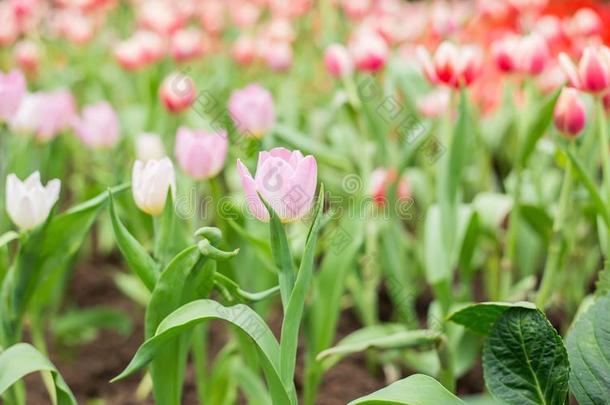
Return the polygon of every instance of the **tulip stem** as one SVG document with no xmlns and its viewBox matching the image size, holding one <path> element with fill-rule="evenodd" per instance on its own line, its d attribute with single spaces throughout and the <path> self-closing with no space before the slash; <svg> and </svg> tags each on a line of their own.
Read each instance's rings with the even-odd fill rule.
<svg viewBox="0 0 610 405">
<path fill-rule="evenodd" d="M 567 214 L 568 205 L 573 181 L 573 171 L 571 162 L 567 159 L 567 166 L 563 181 L 557 214 L 553 224 L 552 237 L 550 243 L 541 283 L 536 299 L 536 305 L 543 310 L 556 283 L 556 279 L 559 272 L 560 267 L 562 267 L 562 248 L 563 236 L 562 231 Z"/>
<path fill-rule="evenodd" d="M 605 118 L 605 113 L 603 101 L 601 97 L 597 97 L 596 102 L 597 109 L 596 114 L 598 128 L 597 129 L 600 144 L 600 151 L 602 160 L 603 174 L 603 179 L 605 187 L 606 197 L 607 195 L 606 201 L 610 202 L 610 159 L 609 155 L 610 151 L 607 136 L 607 124 Z"/>
</svg>

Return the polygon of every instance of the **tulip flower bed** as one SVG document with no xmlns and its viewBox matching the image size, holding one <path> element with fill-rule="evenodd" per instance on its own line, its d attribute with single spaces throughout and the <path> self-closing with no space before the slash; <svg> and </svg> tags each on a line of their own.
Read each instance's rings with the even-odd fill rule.
<svg viewBox="0 0 610 405">
<path fill-rule="evenodd" d="M 8 405 L 100 403 L 307 405 L 610 404 L 610 49 L 605 45 L 610 7 L 594 1 L 504 0 L 410 2 L 398 0 L 7 0 L 0 3 L 0 182 L 0 402 Z"/>
</svg>

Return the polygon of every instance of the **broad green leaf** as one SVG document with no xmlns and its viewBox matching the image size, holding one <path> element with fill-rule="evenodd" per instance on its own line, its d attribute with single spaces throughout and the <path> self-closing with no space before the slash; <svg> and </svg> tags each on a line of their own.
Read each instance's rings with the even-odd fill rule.
<svg viewBox="0 0 610 405">
<path fill-rule="evenodd" d="M 333 356 L 332 364 L 349 354 L 362 352 L 372 348 L 383 350 L 397 350 L 418 347 L 429 347 L 434 345 L 440 341 L 442 336 L 439 332 L 431 330 L 408 330 L 404 325 L 398 324 L 381 324 L 363 328 L 351 333 L 341 340 L 333 347 L 320 352 L 317 356 L 317 360 L 320 361 Z"/>
<path fill-rule="evenodd" d="M 110 214 L 117 245 L 128 265 L 138 276 L 150 291 L 153 291 L 158 275 L 158 265 L 139 242 L 129 232 L 118 216 L 114 207 L 112 192 L 109 192 L 110 198 Z"/>
<path fill-rule="evenodd" d="M 507 310 L 492 327 L 483 352 L 483 363 L 485 382 L 490 392 L 496 399 L 501 400 L 510 405 L 564 405 L 567 397 L 570 368 L 566 351 L 561 338 L 546 318 L 543 313 L 537 310 L 520 307 L 514 307 Z"/>
<path fill-rule="evenodd" d="M 285 311 L 289 302 L 296 278 L 294 265 L 289 245 L 284 226 L 277 214 L 261 195 L 258 196 L 264 204 L 269 214 L 270 220 L 270 237 L 272 252 L 275 264 L 279 271 L 278 275 L 282 302 Z"/>
<path fill-rule="evenodd" d="M 446 389 L 437 381 L 433 378 L 422 374 L 415 374 L 404 379 L 398 381 L 384 388 L 366 396 L 350 402 L 348 405 L 467 405 L 462 401 Z"/>
<path fill-rule="evenodd" d="M 580 405 L 598 405 L 607 404 L 610 397 L 610 294 L 596 299 L 594 303 L 583 313 L 578 316 L 568 332 L 566 339 L 568 355 L 572 371 L 570 377 L 570 388 Z"/>
<path fill-rule="evenodd" d="M 553 117 L 553 111 L 561 89 L 560 87 L 553 93 L 547 96 L 541 103 L 536 106 L 534 112 L 530 115 L 531 119 L 525 130 L 526 138 L 521 140 L 521 145 L 517 155 L 517 159 L 516 164 L 522 167 L 526 166 L 527 161 L 534 150 L 537 142 L 544 134 L 551 122 Z"/>
<path fill-rule="evenodd" d="M 168 264 L 174 256 L 188 246 L 188 242 L 183 231 L 186 227 L 184 223 L 177 214 L 175 209 L 171 191 L 168 192 L 165 209 L 159 219 L 158 231 L 155 242 L 155 258 L 164 266 Z M 153 218 L 155 221 L 157 218 Z"/>
<path fill-rule="evenodd" d="M 472 331 L 482 335 L 488 335 L 492 327 L 499 318 L 508 310 L 515 307 L 525 308 L 534 310 L 536 308 L 533 303 L 525 302 L 507 303 L 509 302 L 483 302 L 467 306 L 449 315 L 448 320 L 464 326 Z"/>
<path fill-rule="evenodd" d="M 294 386 L 285 387 L 280 376 L 279 360 L 280 356 L 279 345 L 273 334 L 260 316 L 250 308 L 242 304 L 226 307 L 212 300 L 203 299 L 190 302 L 173 312 L 162 321 L 154 335 L 140 346 L 130 363 L 121 374 L 111 381 L 116 381 L 127 377 L 145 366 L 164 350 L 167 344 L 203 321 L 215 319 L 224 320 L 232 324 L 252 339 L 259 351 L 261 364 L 265 372 L 274 405 L 296 405 L 296 394 Z"/>
<path fill-rule="evenodd" d="M 50 372 L 54 383 L 56 401 L 58 405 L 77 405 L 76 399 L 58 371 L 48 359 L 32 346 L 26 343 L 19 343 L 12 346 L 0 353 L 0 395 L 17 382 L 29 374 L 39 371 L 42 372 Z"/>
<path fill-rule="evenodd" d="M 310 288 L 313 271 L 315 251 L 321 222 L 321 214 L 324 201 L 324 186 L 321 185 L 314 213 L 314 218 L 308 233 L 305 246 L 298 273 L 286 310 L 282 324 L 280 346 L 280 368 L 282 377 L 285 385 L 289 385 L 293 379 L 296 361 L 299 331 L 303 315 L 306 297 Z"/>
</svg>

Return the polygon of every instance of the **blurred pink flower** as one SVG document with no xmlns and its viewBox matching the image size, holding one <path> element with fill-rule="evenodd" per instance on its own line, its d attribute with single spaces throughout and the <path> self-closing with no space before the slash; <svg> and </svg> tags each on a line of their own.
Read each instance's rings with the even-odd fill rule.
<svg viewBox="0 0 610 405">
<path fill-rule="evenodd" d="M 39 142 L 46 142 L 53 138 L 63 130 L 67 129 L 74 118 L 75 112 L 75 106 L 73 98 L 69 91 L 65 90 L 58 90 L 48 93 L 39 92 L 27 94 L 22 101 L 18 110 L 14 116 L 10 119 L 10 126 L 13 131 L 28 134 L 34 134 L 36 138 Z"/>
<path fill-rule="evenodd" d="M 275 121 L 275 110 L 272 96 L 270 92 L 258 84 L 251 84 L 244 88 L 234 91 L 231 95 L 228 105 L 229 111 L 234 124 L 238 131 L 250 137 L 259 138 L 265 135 L 271 128 Z"/>
<path fill-rule="evenodd" d="M 287 70 L 292 66 L 293 60 L 293 53 L 291 45 L 285 42 L 274 42 L 264 41 L 262 50 L 267 66 L 274 71 L 283 71 Z"/>
<path fill-rule="evenodd" d="M 349 50 L 357 69 L 366 72 L 376 72 L 380 70 L 384 67 L 388 57 L 389 49 L 383 37 L 376 32 L 368 28 L 356 31 L 348 43 Z"/>
<path fill-rule="evenodd" d="M 498 69 L 503 72 L 512 73 L 517 70 L 518 62 L 518 55 L 520 43 L 519 37 L 513 34 L 510 34 L 493 42 L 491 46 L 491 55 Z"/>
<path fill-rule="evenodd" d="M 167 0 L 148 0 L 139 7 L 138 12 L 138 20 L 141 25 L 163 36 L 167 36 L 174 32 L 185 24 L 185 18 L 176 6 L 174 2 Z"/>
<path fill-rule="evenodd" d="M 213 35 L 219 34 L 225 28 L 225 5 L 222 0 L 206 0 L 204 5 L 199 10 L 201 24 L 207 32 Z"/>
<path fill-rule="evenodd" d="M 20 28 L 19 23 L 9 2 L 0 2 L 0 21 L 2 21 L 2 24 L 0 24 L 0 45 L 4 45 L 6 46 L 12 44 L 18 37 L 20 33 Z"/>
<path fill-rule="evenodd" d="M 175 32 L 171 39 L 170 48 L 170 52 L 174 60 L 182 62 L 199 58 L 205 53 L 205 40 L 203 32 L 201 30 L 194 28 L 188 28 L 186 29 L 182 29 Z"/>
<path fill-rule="evenodd" d="M 610 86 L 610 49 L 604 46 L 597 47 L 593 46 L 588 46 L 584 51 L 579 63 L 578 69 L 567 55 L 563 53 L 559 55 L 559 61 L 569 81 L 571 86 L 584 91 L 596 93 L 605 92 Z"/>
<path fill-rule="evenodd" d="M 583 129 L 586 123 L 586 108 L 578 90 L 571 88 L 564 88 L 561 93 L 555 107 L 554 114 L 554 122 L 556 127 L 566 136 L 571 138 L 577 136 Z"/>
<path fill-rule="evenodd" d="M 160 99 L 168 111 L 172 113 L 178 113 L 190 107 L 196 98 L 197 95 L 194 82 L 190 77 L 183 73 L 177 72 L 173 72 L 164 79 L 159 90 L 159 95 Z"/>
<path fill-rule="evenodd" d="M 369 192 L 377 206 L 384 206 L 387 202 L 387 193 L 392 185 L 397 179 L 397 173 L 395 169 L 376 168 L 371 174 L 369 181 Z M 396 193 L 399 200 L 409 200 L 411 196 L 410 187 L 407 178 L 404 176 L 400 179 Z"/>
<path fill-rule="evenodd" d="M 208 132 L 200 130 L 192 130 L 183 126 L 177 130 L 175 149 L 175 155 L 180 166 L 185 173 L 194 179 L 199 180 L 204 180 L 216 176 L 223 168 L 227 154 L 228 148 L 228 136 L 226 131 L 214 132 Z"/>
<path fill-rule="evenodd" d="M 544 70 L 550 58 L 550 52 L 547 44 L 544 38 L 540 34 L 533 33 L 521 38 L 517 56 L 519 60 L 519 65 L 521 72 L 533 75 L 538 75 Z"/>
<path fill-rule="evenodd" d="M 347 48 L 341 44 L 330 44 L 325 51 L 324 60 L 327 71 L 334 77 L 344 77 L 350 75 L 353 71 L 353 62 Z"/>
<path fill-rule="evenodd" d="M 40 49 L 34 41 L 25 39 L 19 42 L 15 45 L 14 52 L 14 56 L 16 61 L 19 65 L 24 71 L 33 73 L 37 72 L 40 64 Z"/>
<path fill-rule="evenodd" d="M 72 123 L 73 128 L 77 136 L 89 147 L 95 149 L 108 149 L 113 147 L 118 141 L 120 134 L 120 130 L 119 121 L 116 113 L 109 103 L 105 101 L 100 102 L 87 106 L 82 110 L 80 117 L 76 117 Z"/>
<path fill-rule="evenodd" d="M 237 165 L 249 210 L 258 220 L 269 221 L 269 214 L 257 193 L 260 193 L 284 223 L 295 221 L 305 216 L 312 206 L 315 194 L 317 179 L 317 163 L 314 157 L 310 155 L 304 157 L 300 151 L 293 151 L 283 148 L 275 148 L 269 151 L 260 152 L 256 172 L 254 178 L 238 158 Z"/>
<path fill-rule="evenodd" d="M 603 23 L 601 17 L 593 10 L 589 8 L 581 8 L 570 18 L 564 21 L 564 28 L 568 37 L 589 37 L 601 35 L 603 32 Z"/>
<path fill-rule="evenodd" d="M 122 67 L 127 70 L 136 70 L 161 59 L 165 53 L 165 46 L 161 37 L 157 34 L 151 31 L 143 30 L 139 30 L 131 37 L 115 45 L 113 51 L 114 56 Z"/>
<path fill-rule="evenodd" d="M 248 28 L 254 26 L 259 18 L 261 13 L 261 9 L 257 5 L 250 1 L 246 0 L 234 0 L 234 4 L 230 8 L 230 12 L 232 20 L 235 25 L 240 28 Z"/>
<path fill-rule="evenodd" d="M 426 117 L 438 117 L 445 113 L 449 107 L 450 93 L 447 88 L 441 88 L 436 89 L 417 99 L 417 107 L 421 114 Z"/>
<path fill-rule="evenodd" d="M 233 58 L 237 63 L 241 65 L 245 65 L 249 64 L 254 61 L 257 51 L 256 47 L 256 43 L 250 36 L 242 35 L 234 42 L 231 53 Z"/>
<path fill-rule="evenodd" d="M 13 70 L 7 73 L 0 72 L 0 120 L 6 120 L 12 117 L 17 111 L 26 93 L 26 88 L 27 84 L 24 76 L 20 70 Z"/>
<path fill-rule="evenodd" d="M 95 32 L 95 26 L 92 18 L 75 9 L 65 9 L 55 15 L 54 25 L 59 34 L 72 43 L 79 45 L 83 45 L 90 41 L 93 37 Z"/>
<path fill-rule="evenodd" d="M 426 48 L 421 46 L 417 48 L 418 56 L 419 60 L 422 65 L 424 73 L 428 79 L 435 84 L 444 84 L 458 89 L 462 85 L 468 86 L 479 77 L 482 67 L 482 52 L 478 47 L 471 45 L 457 46 L 452 43 L 444 41 L 437 49 L 432 58 Z"/>
</svg>

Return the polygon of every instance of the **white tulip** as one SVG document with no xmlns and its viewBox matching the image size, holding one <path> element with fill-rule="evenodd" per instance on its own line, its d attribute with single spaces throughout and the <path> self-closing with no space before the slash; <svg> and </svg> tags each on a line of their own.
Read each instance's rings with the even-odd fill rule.
<svg viewBox="0 0 610 405">
<path fill-rule="evenodd" d="M 8 174 L 6 181 L 6 207 L 9 217 L 20 229 L 24 231 L 32 229 L 44 222 L 58 199 L 61 186 L 60 180 L 56 179 L 50 180 L 44 188 L 41 183 L 40 178 L 40 174 L 37 170 L 29 176 L 23 183 L 15 174 Z"/>
<path fill-rule="evenodd" d="M 137 159 L 145 162 L 152 159 L 160 159 L 166 156 L 165 148 L 161 139 L 158 135 L 150 133 L 142 133 L 137 136 L 135 146 Z"/>
<path fill-rule="evenodd" d="M 151 215 L 160 215 L 164 209 L 168 192 L 171 188 L 172 194 L 175 198 L 175 174 L 173 165 L 168 156 L 158 160 L 153 159 L 146 162 L 138 160 L 134 163 L 132 174 L 132 191 L 134 200 L 137 206 L 143 211 Z"/>
</svg>

